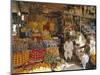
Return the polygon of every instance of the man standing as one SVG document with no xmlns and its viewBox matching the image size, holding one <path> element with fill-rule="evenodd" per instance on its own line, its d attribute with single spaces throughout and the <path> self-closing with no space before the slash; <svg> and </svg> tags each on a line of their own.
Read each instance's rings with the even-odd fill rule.
<svg viewBox="0 0 100 75">
<path fill-rule="evenodd" d="M 65 50 L 64 55 L 66 60 L 68 60 L 69 57 L 70 61 L 72 59 L 73 51 L 73 43 L 70 38 L 71 37 L 67 37 L 67 39 L 64 44 L 64 52 Z"/>
</svg>

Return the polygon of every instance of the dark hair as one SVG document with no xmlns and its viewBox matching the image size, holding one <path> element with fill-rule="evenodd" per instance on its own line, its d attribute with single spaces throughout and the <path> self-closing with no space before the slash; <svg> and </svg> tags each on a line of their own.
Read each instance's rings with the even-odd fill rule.
<svg viewBox="0 0 100 75">
<path fill-rule="evenodd" d="M 70 40 L 70 37 L 68 35 L 65 40 L 68 41 L 66 40 Z"/>
</svg>

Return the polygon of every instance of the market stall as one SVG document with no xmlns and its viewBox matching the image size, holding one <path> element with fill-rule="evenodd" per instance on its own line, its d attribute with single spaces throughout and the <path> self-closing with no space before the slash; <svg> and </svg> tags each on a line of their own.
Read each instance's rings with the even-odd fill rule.
<svg viewBox="0 0 100 75">
<path fill-rule="evenodd" d="M 84 62 L 89 64 L 91 63 L 93 68 L 95 68 L 96 64 L 96 59 L 95 38 L 96 30 L 95 32 L 96 22 L 96 15 L 95 6 L 91 6 L 75 5 L 69 5 L 61 4 L 63 5 L 57 4 L 51 4 L 53 5 L 52 7 L 50 3 L 44 3 L 32 2 L 34 3 L 27 2 L 13 1 L 12 6 L 13 7 L 14 5 L 14 8 L 12 8 L 12 32 L 11 36 L 12 40 L 12 73 L 27 73 L 42 72 L 61 71 L 66 70 L 68 69 L 70 64 L 73 63 L 76 65 L 78 64 L 78 69 L 84 69 L 88 69 L 85 65 L 85 68 L 84 68 L 83 64 L 84 65 L 83 61 L 85 56 L 87 55 L 88 59 L 89 58 L 88 62 Z M 69 63 L 69 59 L 65 59 L 64 52 L 65 52 L 64 47 L 65 42 L 68 42 L 68 36 L 72 44 L 73 48 L 72 49 L 72 58 Z M 68 51 L 68 54 L 66 52 L 66 57 L 69 53 Z M 92 69 L 90 65 L 88 67 Z M 80 62 L 82 65 L 80 67 Z M 16 11 L 14 10 L 16 7 Z"/>
</svg>

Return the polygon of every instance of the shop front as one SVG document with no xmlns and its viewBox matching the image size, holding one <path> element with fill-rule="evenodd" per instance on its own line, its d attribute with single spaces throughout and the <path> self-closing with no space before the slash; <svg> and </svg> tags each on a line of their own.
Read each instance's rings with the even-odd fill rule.
<svg viewBox="0 0 100 75">
<path fill-rule="evenodd" d="M 12 54 L 11 58 L 12 66 L 12 73 L 28 73 L 47 72 L 61 71 L 74 70 L 92 69 L 96 69 L 96 28 L 96 8 L 95 6 L 81 5 L 58 4 L 52 3 L 29 2 L 19 1 L 12 1 L 12 10 L 11 14 L 12 14 L 11 34 L 11 42 Z"/>
</svg>

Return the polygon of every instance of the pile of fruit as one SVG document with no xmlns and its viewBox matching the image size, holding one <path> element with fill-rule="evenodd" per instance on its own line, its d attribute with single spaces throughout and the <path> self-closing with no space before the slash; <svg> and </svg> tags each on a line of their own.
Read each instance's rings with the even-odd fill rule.
<svg viewBox="0 0 100 75">
<path fill-rule="evenodd" d="M 49 47 L 51 48 L 47 48 L 46 51 L 47 53 L 52 55 L 55 56 L 59 56 L 59 52 L 58 47 Z"/>
<path fill-rule="evenodd" d="M 33 66 L 32 72 L 40 72 L 51 71 L 51 64 L 43 62 L 41 63 L 42 62 L 38 63 L 37 64 Z"/>
<path fill-rule="evenodd" d="M 46 72 L 51 71 L 51 64 L 50 64 L 43 62 L 38 62 L 40 63 L 36 63 L 32 65 L 28 65 L 25 69 L 25 67 L 21 67 L 16 69 L 14 69 L 13 73 L 27 73 L 40 72 Z"/>
<path fill-rule="evenodd" d="M 26 50 L 22 51 L 17 51 L 13 52 L 12 59 L 12 66 L 15 67 L 22 65 L 27 62 L 29 61 L 29 50 Z"/>
<path fill-rule="evenodd" d="M 30 60 L 34 62 L 34 61 L 43 60 L 44 59 L 45 51 L 45 50 L 40 49 L 42 50 L 34 50 L 36 49 L 30 51 Z"/>
<path fill-rule="evenodd" d="M 50 54 L 46 53 L 44 57 L 44 62 L 47 63 L 51 63 L 49 64 L 56 63 L 57 62 L 56 58 L 57 60 L 57 57 Z"/>
</svg>

